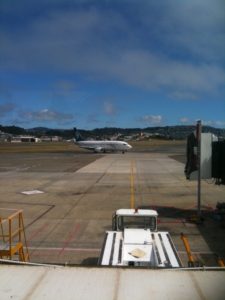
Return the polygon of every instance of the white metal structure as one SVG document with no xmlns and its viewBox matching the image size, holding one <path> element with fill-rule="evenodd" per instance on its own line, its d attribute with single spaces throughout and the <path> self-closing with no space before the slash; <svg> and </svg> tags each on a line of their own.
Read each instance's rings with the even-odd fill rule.
<svg viewBox="0 0 225 300">
<path fill-rule="evenodd" d="M 0 299 L 3 300 L 15 299 L 20 300 L 30 299 L 35 300 L 47 300 L 51 299 L 58 300 L 88 300 L 92 299 L 111 300 L 129 300 L 133 299 L 137 300 L 148 299 L 160 300 L 164 299 L 183 300 L 201 300 L 203 299 L 220 300 L 224 299 L 225 291 L 225 272 L 222 268 L 208 271 L 205 269 L 200 270 L 192 269 L 185 270 L 181 269 L 168 269 L 159 271 L 150 269 L 135 269 L 125 268 L 67 267 L 20 265 L 0 265 L 0 272 L 1 285 L 0 292 Z"/>
<path fill-rule="evenodd" d="M 99 265 L 110 266 L 141 266 L 157 268 L 177 268 L 181 267 L 181 263 L 174 245 L 168 232 L 161 232 L 157 231 L 157 212 L 153 210 L 120 209 L 113 215 L 112 226 L 113 231 L 107 231 L 101 255 L 99 259 Z"/>
</svg>

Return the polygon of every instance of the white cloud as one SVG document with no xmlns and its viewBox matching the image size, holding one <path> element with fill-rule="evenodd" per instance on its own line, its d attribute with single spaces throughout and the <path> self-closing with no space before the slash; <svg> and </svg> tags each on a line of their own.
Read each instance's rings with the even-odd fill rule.
<svg viewBox="0 0 225 300">
<path fill-rule="evenodd" d="M 220 128 L 225 127 L 225 121 L 221 121 L 217 120 L 218 121 L 210 120 L 202 120 L 202 124 L 205 126 L 222 127 Z"/>
<path fill-rule="evenodd" d="M 186 117 L 181 117 L 179 120 L 180 123 L 184 125 L 191 125 L 189 124 L 196 125 L 197 123 L 197 121 L 201 120 L 202 125 L 205 126 L 210 126 L 214 127 L 221 128 L 225 127 L 225 121 L 217 120 L 207 120 L 207 119 L 205 120 L 200 118 L 196 119 L 194 119 Z"/>
<path fill-rule="evenodd" d="M 215 121 L 215 125 L 219 127 L 225 127 L 225 121 Z"/>
<path fill-rule="evenodd" d="M 108 101 L 105 101 L 103 105 L 104 105 L 104 112 L 108 115 L 113 116 L 117 114 L 117 109 L 113 103 Z"/>
<path fill-rule="evenodd" d="M 200 93 L 196 91 L 190 91 L 183 89 L 185 90 L 177 90 L 173 91 L 169 94 L 170 98 L 181 100 L 196 100 L 200 97 Z"/>
<path fill-rule="evenodd" d="M 14 111 L 15 109 L 15 105 L 12 103 L 8 102 L 6 103 L 0 104 L 0 117 L 3 118 Z"/>
<path fill-rule="evenodd" d="M 167 47 L 166 53 L 176 55 L 181 58 L 184 57 L 200 61 L 213 62 L 220 62 L 224 60 L 224 52 L 225 42 L 224 38 L 225 22 L 225 4 L 223 0 L 216 0 L 212 2 L 211 0 L 200 0 L 178 1 L 177 0 L 163 1 L 147 1 L 145 5 L 140 5 L 139 15 L 146 28 L 154 28 L 149 31 L 148 38 L 154 38 L 156 43 L 160 42 L 163 48 Z"/>
<path fill-rule="evenodd" d="M 76 88 L 76 86 L 74 82 L 69 80 L 60 80 L 55 83 L 55 88 L 60 89 L 58 90 L 62 91 L 66 93 L 69 93 L 75 90 Z"/>
<path fill-rule="evenodd" d="M 207 126 L 213 126 L 214 122 L 211 120 L 201 120 L 202 125 Z"/>
<path fill-rule="evenodd" d="M 29 19 L 30 23 L 17 28 L 16 35 L 2 28 L 0 33 L 1 41 L 0 54 L 2 58 L 2 70 L 17 69 L 27 71 L 38 71 L 65 72 L 71 74 L 81 73 L 96 80 L 103 79 L 114 79 L 121 83 L 146 89 L 159 89 L 165 91 L 174 98 L 194 100 L 207 93 L 217 92 L 225 84 L 225 72 L 221 66 L 224 58 L 224 28 L 225 10 L 221 1 L 200 0 L 196 1 L 192 0 L 180 3 L 172 0 L 166 3 L 162 1 L 132 1 L 127 8 L 127 1 L 120 1 L 120 6 L 113 5 L 111 1 L 111 9 L 106 9 L 97 2 L 94 6 L 92 1 L 85 1 L 85 9 L 69 1 L 71 9 L 66 9 L 62 2 L 57 1 L 57 5 L 47 11 L 39 17 Z M 63 9 L 59 9 L 58 5 L 62 5 Z M 64 92 L 68 91 L 68 85 Z M 123 12 L 126 7 L 126 14 Z"/>
<path fill-rule="evenodd" d="M 182 117 L 182 119 L 181 117 L 179 121 L 184 124 L 190 123 L 190 122 L 189 118 L 185 117 Z"/>
<path fill-rule="evenodd" d="M 42 122 L 58 122 L 60 123 L 68 121 L 72 121 L 74 117 L 72 114 L 64 113 L 51 110 L 47 109 L 42 109 L 44 110 L 33 112 L 24 112 L 20 114 L 20 117 L 22 117 L 28 120 Z"/>
<path fill-rule="evenodd" d="M 146 116 L 142 116 L 140 119 L 140 121 L 146 124 L 147 125 L 161 125 L 163 118 L 161 115 L 144 115 Z"/>
<path fill-rule="evenodd" d="M 124 53 L 120 60 L 110 69 L 120 79 L 132 85 L 142 87 L 148 89 L 162 89 L 167 90 L 174 94 L 183 98 L 194 99 L 200 94 L 207 92 L 211 92 L 216 90 L 225 83 L 225 72 L 220 67 L 207 65 L 194 65 L 193 63 L 181 62 L 161 56 L 154 55 L 146 51 L 129 51 L 131 52 Z"/>
</svg>

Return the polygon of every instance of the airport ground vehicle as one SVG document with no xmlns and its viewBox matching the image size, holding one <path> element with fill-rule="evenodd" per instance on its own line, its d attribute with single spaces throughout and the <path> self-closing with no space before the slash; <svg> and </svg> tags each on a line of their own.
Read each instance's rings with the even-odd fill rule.
<svg viewBox="0 0 225 300">
<path fill-rule="evenodd" d="M 162 232 L 157 230 L 157 220 L 158 214 L 155 210 L 143 209 L 118 209 L 112 217 L 112 231 L 107 231 L 99 260 L 99 265 L 106 266 L 139 266 L 157 268 L 177 268 L 181 267 L 181 263 L 178 254 L 171 238 L 168 232 Z"/>
</svg>

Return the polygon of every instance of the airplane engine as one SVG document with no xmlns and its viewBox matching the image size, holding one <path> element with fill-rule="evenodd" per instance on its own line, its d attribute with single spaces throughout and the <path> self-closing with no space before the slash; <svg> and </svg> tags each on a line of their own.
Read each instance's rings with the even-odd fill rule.
<svg viewBox="0 0 225 300">
<path fill-rule="evenodd" d="M 105 152 L 105 149 L 101 147 L 98 147 L 93 150 L 97 153 Z"/>
</svg>

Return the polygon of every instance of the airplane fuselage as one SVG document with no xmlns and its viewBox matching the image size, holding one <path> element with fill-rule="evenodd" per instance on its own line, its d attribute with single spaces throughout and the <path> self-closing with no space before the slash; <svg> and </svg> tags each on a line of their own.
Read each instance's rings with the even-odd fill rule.
<svg viewBox="0 0 225 300">
<path fill-rule="evenodd" d="M 77 141 L 76 143 L 82 148 L 89 149 L 87 150 L 92 150 L 96 152 L 114 152 L 118 151 L 125 152 L 131 149 L 133 147 L 126 142 L 122 141 L 110 141 L 106 140 L 102 141 L 96 141 L 88 140 L 90 141 L 85 140 L 87 141 Z"/>
</svg>

